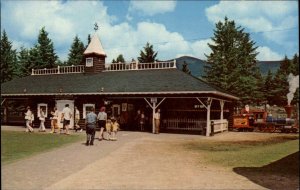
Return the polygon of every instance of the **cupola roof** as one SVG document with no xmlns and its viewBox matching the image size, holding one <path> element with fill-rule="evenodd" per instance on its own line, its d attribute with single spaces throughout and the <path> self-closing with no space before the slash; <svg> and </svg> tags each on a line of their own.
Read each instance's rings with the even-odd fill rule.
<svg viewBox="0 0 300 190">
<path fill-rule="evenodd" d="M 84 51 L 84 55 L 95 53 L 95 54 L 102 55 L 106 56 L 106 53 L 105 53 L 99 38 L 98 38 L 97 34 L 93 34 L 95 35 L 92 37 L 91 41 L 88 46 L 86 50 Z"/>
</svg>

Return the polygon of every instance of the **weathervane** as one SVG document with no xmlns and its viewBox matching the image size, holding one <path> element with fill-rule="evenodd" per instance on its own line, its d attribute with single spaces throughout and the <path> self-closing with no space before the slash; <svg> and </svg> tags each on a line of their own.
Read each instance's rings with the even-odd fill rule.
<svg viewBox="0 0 300 190">
<path fill-rule="evenodd" d="M 95 32 L 97 32 L 98 28 L 98 26 L 97 22 L 95 22 L 94 27 Z"/>
</svg>

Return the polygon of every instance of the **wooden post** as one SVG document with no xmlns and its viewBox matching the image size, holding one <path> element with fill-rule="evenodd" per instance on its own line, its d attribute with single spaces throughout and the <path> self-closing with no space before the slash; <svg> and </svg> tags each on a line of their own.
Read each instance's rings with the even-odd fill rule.
<svg viewBox="0 0 300 190">
<path fill-rule="evenodd" d="M 221 131 L 223 131 L 223 126 L 224 128 L 223 124 L 224 113 L 223 115 L 224 108 L 224 102 L 225 104 L 224 100 L 220 100 L 221 113 L 220 113 L 221 127 Z"/>
<path fill-rule="evenodd" d="M 206 131 L 206 135 L 207 137 L 210 136 L 211 129 L 210 116 L 210 111 L 212 100 L 211 98 L 207 98 L 207 116 Z"/>
<path fill-rule="evenodd" d="M 152 104 L 150 104 L 148 100 L 146 99 L 148 98 L 144 98 L 145 100 L 149 105 L 152 109 L 152 132 L 154 135 L 155 131 L 155 123 L 154 116 L 156 108 L 167 98 L 163 98 L 156 106 L 157 100 L 157 98 L 156 97 L 152 97 L 154 98 L 150 98 L 152 99 L 150 100 Z"/>
</svg>

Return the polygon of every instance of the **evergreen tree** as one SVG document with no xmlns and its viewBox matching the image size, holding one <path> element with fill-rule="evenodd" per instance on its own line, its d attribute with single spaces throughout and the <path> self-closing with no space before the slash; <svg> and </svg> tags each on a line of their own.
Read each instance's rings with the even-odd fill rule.
<svg viewBox="0 0 300 190">
<path fill-rule="evenodd" d="M 182 66 L 182 71 L 188 74 L 191 74 L 191 72 L 188 67 L 188 65 L 184 60 L 184 62 Z"/>
<path fill-rule="evenodd" d="M 151 63 L 155 61 L 156 61 L 157 52 L 154 52 L 153 47 L 153 45 L 151 45 L 147 42 L 146 46 L 144 47 L 144 51 L 141 50 L 140 53 L 140 57 L 138 57 L 138 61 L 141 63 Z"/>
<path fill-rule="evenodd" d="M 289 90 L 289 84 L 287 80 L 288 75 L 291 73 L 293 73 L 293 65 L 292 65 L 290 60 L 289 60 L 286 55 L 284 59 L 280 64 L 280 66 L 275 75 L 273 82 L 273 88 L 271 91 L 271 93 L 273 97 L 273 104 L 280 106 L 285 106 L 287 103 L 287 99 L 286 95 L 288 94 Z"/>
<path fill-rule="evenodd" d="M 271 92 L 273 88 L 273 73 L 269 70 L 267 75 L 264 80 L 264 86 L 263 91 L 262 91 L 264 95 L 264 99 L 266 100 L 267 104 L 272 105 L 274 104 L 273 98 L 273 94 L 272 96 Z"/>
<path fill-rule="evenodd" d="M 87 43 L 86 48 L 87 48 L 91 41 L 91 36 L 92 35 L 88 34 Z"/>
<path fill-rule="evenodd" d="M 203 77 L 208 82 L 236 95 L 241 98 L 241 103 L 247 104 L 257 102 L 261 96 L 257 78 L 261 78 L 256 58 L 257 54 L 255 44 L 250 38 L 250 35 L 244 31 L 244 29 L 239 26 L 237 28 L 234 21 L 229 21 L 226 16 L 224 23 L 218 22 L 214 31 L 214 37 L 212 37 L 213 44 L 208 44 L 212 51 L 211 55 L 206 55 L 207 59 L 207 63 L 204 68 L 205 74 Z"/>
<path fill-rule="evenodd" d="M 125 63 L 125 60 L 122 54 L 121 54 L 117 57 L 116 62 L 119 63 Z"/>
<path fill-rule="evenodd" d="M 54 51 L 54 46 L 52 41 L 48 38 L 48 34 L 45 29 L 45 27 L 43 27 L 39 33 L 37 46 L 36 44 L 34 48 L 37 52 L 32 53 L 31 56 L 37 56 L 31 59 L 36 61 L 34 63 L 35 67 L 36 68 L 52 68 L 55 66 L 58 59 L 58 58 L 55 52 Z"/>
<path fill-rule="evenodd" d="M 34 68 L 34 66 L 30 61 L 30 51 L 23 47 L 19 48 L 21 49 L 18 55 L 18 61 L 19 71 L 20 75 L 18 76 L 22 77 L 27 76 L 31 74 L 32 68 Z"/>
<path fill-rule="evenodd" d="M 2 32 L 1 39 L 1 47 L 0 45 L 1 51 L 1 83 L 12 80 L 15 76 L 16 75 L 17 61 L 17 54 L 16 50 L 12 49 L 12 42 L 10 42 L 6 33 L 5 30 Z"/>
<path fill-rule="evenodd" d="M 299 57 L 296 53 L 293 57 L 292 61 L 293 69 L 292 73 L 296 76 L 297 75 L 299 75 Z"/>
<path fill-rule="evenodd" d="M 83 61 L 84 57 L 83 52 L 84 54 L 85 48 L 83 42 L 81 42 L 77 35 L 76 35 L 71 46 L 71 49 L 69 51 L 67 65 L 78 65 Z"/>
<path fill-rule="evenodd" d="M 114 59 L 113 58 L 112 63 L 116 63 L 118 62 Z"/>
</svg>

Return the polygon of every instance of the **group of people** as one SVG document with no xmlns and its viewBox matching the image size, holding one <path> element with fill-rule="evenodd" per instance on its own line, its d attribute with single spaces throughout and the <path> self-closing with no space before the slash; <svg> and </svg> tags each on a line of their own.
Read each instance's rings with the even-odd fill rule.
<svg viewBox="0 0 300 190">
<path fill-rule="evenodd" d="M 148 118 L 148 117 L 145 116 L 145 112 L 143 110 L 139 110 L 138 109 L 137 114 L 135 118 L 135 121 L 137 125 L 139 130 L 141 131 L 145 131 L 145 126 L 147 122 Z M 157 134 L 159 133 L 160 119 L 160 109 L 157 109 L 154 115 L 155 130 L 154 133 Z"/>
<path fill-rule="evenodd" d="M 86 131 L 87 137 L 86 144 L 87 146 L 95 144 L 94 143 L 95 135 L 96 131 L 95 130 L 97 124 L 97 122 L 100 129 L 99 138 L 98 136 L 99 141 L 103 140 L 103 139 L 115 141 L 117 140 L 116 136 L 117 132 L 120 128 L 119 124 L 114 117 L 108 118 L 107 114 L 105 111 L 105 107 L 101 107 L 99 112 L 97 116 L 93 107 L 90 112 L 86 115 L 86 121 L 85 119 L 86 125 Z M 104 129 L 106 129 L 106 139 L 104 136 Z"/>
<path fill-rule="evenodd" d="M 64 130 L 66 135 L 67 134 L 71 134 L 69 132 L 70 119 L 71 120 L 73 114 L 67 103 L 65 107 L 62 112 L 61 119 L 61 123 L 63 123 L 63 128 L 61 129 L 58 124 L 59 117 L 59 113 L 56 107 L 55 106 L 52 112 L 51 110 L 51 118 L 50 116 L 51 124 L 51 129 L 50 133 L 54 133 L 58 132 L 56 130 L 62 134 Z M 27 106 L 27 110 L 25 114 L 26 125 L 26 129 L 25 132 L 34 132 L 33 127 L 34 115 L 29 106 Z M 46 116 L 45 112 L 43 108 L 41 108 L 40 107 L 38 116 L 40 121 L 39 132 L 46 132 L 45 123 Z M 78 130 L 82 131 L 82 130 L 78 124 L 80 117 L 80 115 L 78 110 L 75 106 L 75 131 L 77 132 Z"/>
<path fill-rule="evenodd" d="M 85 122 L 87 138 L 86 143 L 87 146 L 94 144 L 94 141 L 96 132 L 96 128 L 97 124 L 100 129 L 99 138 L 98 136 L 99 141 L 103 140 L 103 139 L 115 141 L 116 139 L 117 131 L 121 128 L 115 117 L 108 118 L 107 114 L 105 111 L 105 107 L 101 107 L 99 112 L 97 116 L 93 107 L 86 116 Z M 69 104 L 66 104 L 64 109 L 62 111 L 60 122 L 64 124 L 62 130 L 58 125 L 59 113 L 56 107 L 51 112 L 51 129 L 50 133 L 56 133 L 56 129 L 62 134 L 64 130 L 66 135 L 70 134 L 69 127 L 71 119 L 73 116 L 73 111 L 69 108 Z M 33 132 L 33 125 L 34 115 L 28 106 L 25 114 L 26 126 L 26 132 Z M 138 109 L 138 114 L 136 119 L 141 131 L 145 131 L 144 130 L 146 119 L 144 112 Z M 39 117 L 40 122 L 39 131 L 46 132 L 45 123 L 44 125 L 46 116 L 43 108 L 40 108 L 40 112 Z M 75 132 L 82 131 L 81 127 L 79 125 L 80 117 L 80 113 L 77 107 L 75 107 L 75 124 L 74 126 Z M 154 116 L 155 128 L 155 133 L 157 134 L 159 133 L 160 117 L 160 110 L 158 109 Z M 104 139 L 104 130 L 106 130 L 106 136 Z"/>
</svg>

